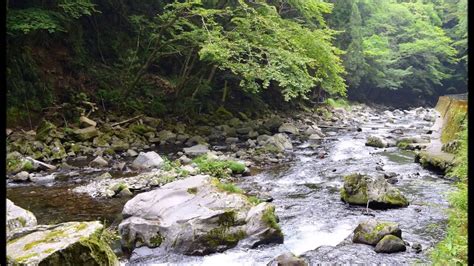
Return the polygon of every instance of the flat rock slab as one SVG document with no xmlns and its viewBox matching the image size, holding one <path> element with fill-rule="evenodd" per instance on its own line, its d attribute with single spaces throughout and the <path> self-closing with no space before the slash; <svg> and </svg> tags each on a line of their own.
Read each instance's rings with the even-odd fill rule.
<svg viewBox="0 0 474 266">
<path fill-rule="evenodd" d="M 7 245 L 7 257 L 10 263 L 14 264 L 29 265 L 36 265 L 40 264 L 51 265 L 118 265 L 117 257 L 106 243 L 99 239 L 98 235 L 103 227 L 99 221 L 92 222 L 71 222 L 54 225 L 44 225 L 16 230 L 8 240 Z"/>
</svg>

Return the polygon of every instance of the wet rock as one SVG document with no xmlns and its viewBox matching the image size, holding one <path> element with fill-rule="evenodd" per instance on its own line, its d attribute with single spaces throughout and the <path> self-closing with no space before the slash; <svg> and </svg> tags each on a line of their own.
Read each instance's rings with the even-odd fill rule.
<svg viewBox="0 0 474 266">
<path fill-rule="evenodd" d="M 240 241 L 244 241 L 245 245 L 251 247 L 270 242 L 282 243 L 283 237 L 277 223 L 274 213 L 274 207 L 268 203 L 261 203 L 254 207 L 244 195 L 225 191 L 224 187 L 220 188 L 218 181 L 207 176 L 198 175 L 170 183 L 152 191 L 139 194 L 126 203 L 122 213 L 125 218 L 119 226 L 119 231 L 122 237 L 122 245 L 131 248 L 144 245 L 151 247 L 160 247 L 166 250 L 188 255 L 204 255 L 225 250 L 236 246 Z"/>
<path fill-rule="evenodd" d="M 95 127 L 97 126 L 97 122 L 94 121 L 84 116 L 81 116 L 79 120 L 81 125 L 81 126 L 85 127 L 89 127 L 90 126 Z"/>
<path fill-rule="evenodd" d="M 187 148 L 183 148 L 184 153 L 187 155 L 194 157 L 194 156 L 198 156 L 204 154 L 205 154 L 210 151 L 207 146 L 200 144 Z"/>
<path fill-rule="evenodd" d="M 422 245 L 418 243 L 414 243 L 412 246 L 412 248 L 415 252 L 416 253 L 420 253 L 422 250 Z"/>
<path fill-rule="evenodd" d="M 380 148 L 384 148 L 388 146 L 386 140 L 379 136 L 372 135 L 368 137 L 366 142 L 365 144 L 366 146 L 370 146 Z"/>
<path fill-rule="evenodd" d="M 115 193 L 120 197 L 129 197 L 133 196 L 133 194 L 128 187 L 124 187 L 126 188 L 121 189 L 119 193 Z"/>
<path fill-rule="evenodd" d="M 406 247 L 404 241 L 398 237 L 394 235 L 386 235 L 379 241 L 375 247 L 375 251 L 378 253 L 392 253 L 404 251 L 406 250 Z"/>
<path fill-rule="evenodd" d="M 7 245 L 7 256 L 11 264 L 32 265 L 119 265 L 117 257 L 110 248 L 100 237 L 100 233 L 104 226 L 98 221 L 93 222 L 72 222 L 53 225 L 41 225 L 26 229 L 20 229 L 15 231 L 13 235 L 9 238 Z"/>
<path fill-rule="evenodd" d="M 284 123 L 278 128 L 278 132 L 282 133 L 286 133 L 296 135 L 300 132 L 299 131 L 297 127 L 291 123 Z"/>
<path fill-rule="evenodd" d="M 79 129 L 75 129 L 73 132 L 74 136 L 80 141 L 85 141 L 91 139 L 92 139 L 100 134 L 97 128 L 93 126 L 90 126 L 90 127 Z"/>
<path fill-rule="evenodd" d="M 92 167 L 104 167 L 108 166 L 108 162 L 102 157 L 101 156 L 97 156 L 93 161 L 91 161 L 89 165 Z"/>
<path fill-rule="evenodd" d="M 384 208 L 405 207 L 409 204 L 407 199 L 403 196 L 399 190 L 390 184 L 382 177 L 372 178 L 368 176 L 359 174 L 352 174 L 344 177 L 344 184 L 340 191 L 341 199 L 349 204 L 362 205 L 366 206 L 369 201 L 369 207 L 374 208 Z"/>
<path fill-rule="evenodd" d="M 160 155 L 153 151 L 150 151 L 150 152 L 143 153 L 145 152 L 140 152 L 138 156 L 132 163 L 132 167 L 136 169 L 143 169 L 158 168 L 158 169 L 164 164 L 164 160 L 162 159 Z"/>
<path fill-rule="evenodd" d="M 424 121 L 433 122 L 436 120 L 436 116 L 432 114 L 426 114 L 423 118 Z"/>
<path fill-rule="evenodd" d="M 36 217 L 29 211 L 17 206 L 11 201 L 7 199 L 6 223 L 6 232 L 8 237 L 14 229 L 18 228 L 36 226 L 37 222 Z"/>
<path fill-rule="evenodd" d="M 375 170 L 380 171 L 384 171 L 383 167 L 379 165 L 378 164 L 375 168 Z"/>
<path fill-rule="evenodd" d="M 13 181 L 20 182 L 28 181 L 30 179 L 30 175 L 29 173 L 25 171 L 22 171 L 20 172 L 15 175 L 9 178 Z"/>
<path fill-rule="evenodd" d="M 278 256 L 268 263 L 267 266 L 307 266 L 308 264 L 305 260 L 296 256 L 292 253 L 291 252 L 287 252 Z"/>
<path fill-rule="evenodd" d="M 398 176 L 398 174 L 394 172 L 387 172 L 385 173 L 384 174 L 384 178 L 388 179 L 393 178 L 397 176 Z"/>
<path fill-rule="evenodd" d="M 381 239 L 388 235 L 392 235 L 401 238 L 402 233 L 397 223 L 385 221 L 378 221 L 374 219 L 370 219 L 360 223 L 355 229 L 352 239 L 353 243 L 361 243 L 375 246 Z"/>
</svg>

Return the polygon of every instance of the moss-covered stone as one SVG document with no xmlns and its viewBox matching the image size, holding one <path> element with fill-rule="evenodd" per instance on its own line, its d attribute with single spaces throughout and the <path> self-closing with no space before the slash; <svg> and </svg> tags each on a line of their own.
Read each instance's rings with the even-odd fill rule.
<svg viewBox="0 0 474 266">
<path fill-rule="evenodd" d="M 372 219 L 363 222 L 358 225 L 354 231 L 353 237 L 352 239 L 354 243 L 362 243 L 372 245 L 376 245 L 384 236 L 389 235 L 393 235 L 401 238 L 401 231 L 398 224 L 396 223 L 384 221 L 379 221 Z"/>
<path fill-rule="evenodd" d="M 362 205 L 367 204 L 368 199 L 367 192 L 367 176 L 359 174 L 353 174 L 344 176 L 344 185 L 341 189 L 340 193 L 341 199 L 345 202 L 349 203 Z"/>
<path fill-rule="evenodd" d="M 49 136 L 51 131 L 57 128 L 56 127 L 56 126 L 50 122 L 46 120 L 43 120 L 36 130 L 36 139 L 41 141 L 45 141 Z"/>
</svg>

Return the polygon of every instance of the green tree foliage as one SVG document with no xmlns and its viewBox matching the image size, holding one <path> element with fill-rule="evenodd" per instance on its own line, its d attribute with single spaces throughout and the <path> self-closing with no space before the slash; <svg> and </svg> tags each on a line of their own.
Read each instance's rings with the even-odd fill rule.
<svg viewBox="0 0 474 266">
<path fill-rule="evenodd" d="M 167 5 L 164 13 L 159 15 L 156 21 L 147 20 L 144 24 L 141 16 L 139 25 L 149 25 L 151 34 L 146 35 L 155 41 L 144 41 L 154 45 L 150 48 L 145 48 L 145 52 L 151 51 L 143 58 L 147 58 L 132 82 L 131 90 L 136 84 L 138 80 L 152 62 L 158 60 L 161 54 L 187 54 L 181 72 L 181 78 L 189 76 L 198 59 L 203 67 L 215 66 L 222 71 L 230 71 L 240 80 L 239 87 L 248 92 L 255 93 L 267 88 L 274 82 L 280 89 L 286 101 L 297 97 L 303 97 L 315 87 L 319 87 L 331 94 L 345 94 L 345 84 L 341 75 L 344 71 L 339 55 L 341 52 L 331 44 L 333 32 L 326 28 L 315 28 L 316 22 L 323 26 L 324 22 L 320 13 L 329 12 L 329 5 L 323 5 L 317 1 L 288 1 L 288 5 L 294 4 L 295 10 L 305 10 L 301 13 L 305 20 L 300 23 L 294 18 L 283 19 L 275 7 L 262 2 L 249 4 L 243 1 L 238 1 L 231 5 L 221 9 L 212 8 L 212 4 L 205 5 L 204 1 L 188 1 L 184 3 L 175 3 Z M 310 11 L 321 10 L 319 14 Z"/>
</svg>

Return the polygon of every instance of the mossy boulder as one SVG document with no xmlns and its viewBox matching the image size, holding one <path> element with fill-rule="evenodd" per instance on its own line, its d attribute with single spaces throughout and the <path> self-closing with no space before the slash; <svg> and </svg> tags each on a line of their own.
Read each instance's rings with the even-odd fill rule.
<svg viewBox="0 0 474 266">
<path fill-rule="evenodd" d="M 152 191 L 139 194 L 125 204 L 122 214 L 125 218 L 119 226 L 119 231 L 122 237 L 122 245 L 131 249 L 144 245 L 150 247 L 160 247 L 166 250 L 187 255 L 204 255 L 225 250 L 234 247 L 242 241 L 242 245 L 252 248 L 262 244 L 283 242 L 283 235 L 278 225 L 273 206 L 269 203 L 254 204 L 244 195 L 240 189 L 228 189 L 228 186 L 223 186 L 217 179 L 204 175 L 199 175 L 172 182 Z"/>
<path fill-rule="evenodd" d="M 372 135 L 368 137 L 365 144 L 366 146 L 370 146 L 378 148 L 384 148 L 388 146 L 388 145 L 387 141 L 383 138 L 379 136 Z"/>
<path fill-rule="evenodd" d="M 421 164 L 423 168 L 431 169 L 446 173 L 454 164 L 455 157 L 453 154 L 440 151 L 439 152 L 421 151 L 415 155 L 415 161 Z"/>
<path fill-rule="evenodd" d="M 50 122 L 46 120 L 43 120 L 36 130 L 36 139 L 41 141 L 45 141 L 50 135 L 51 132 L 56 129 L 56 126 Z"/>
<path fill-rule="evenodd" d="M 7 243 L 7 255 L 11 263 L 15 265 L 118 265 L 118 259 L 109 246 L 101 237 L 103 226 L 99 221 L 92 222 L 71 222 L 54 225 L 42 225 L 24 229 L 19 229 L 13 232 Z"/>
<path fill-rule="evenodd" d="M 406 247 L 404 241 L 400 238 L 394 235 L 386 235 L 379 241 L 375 247 L 375 251 L 378 253 L 393 253 L 397 252 L 406 251 Z"/>
<path fill-rule="evenodd" d="M 355 229 L 353 234 L 352 241 L 355 243 L 361 243 L 375 246 L 381 239 L 388 235 L 392 235 L 401 238 L 402 232 L 397 223 L 385 221 L 378 221 L 374 219 L 370 219 L 360 223 Z"/>
<path fill-rule="evenodd" d="M 11 174 L 15 174 L 22 171 L 30 172 L 35 170 L 38 168 L 37 167 L 32 161 L 27 159 L 18 152 L 14 152 L 8 153 L 6 159 L 6 163 L 7 173 Z"/>
<path fill-rule="evenodd" d="M 370 176 L 355 173 L 344 177 L 344 184 L 340 191 L 341 200 L 350 204 L 366 206 L 368 202 L 370 208 L 383 208 L 405 207 L 409 205 L 409 203 L 405 196 L 396 188 L 389 183 L 382 177 L 371 178 Z"/>
</svg>

